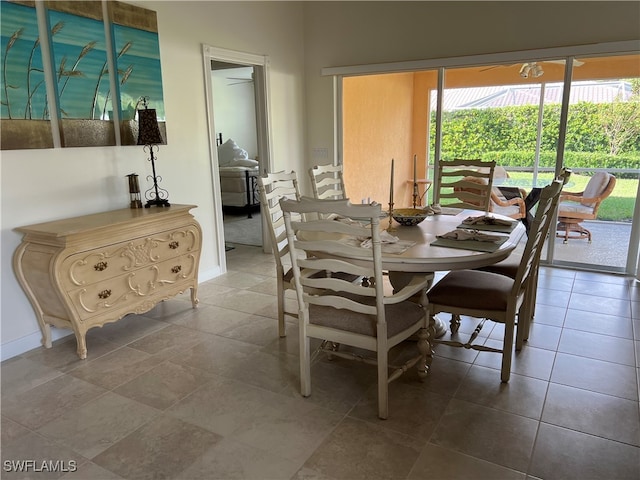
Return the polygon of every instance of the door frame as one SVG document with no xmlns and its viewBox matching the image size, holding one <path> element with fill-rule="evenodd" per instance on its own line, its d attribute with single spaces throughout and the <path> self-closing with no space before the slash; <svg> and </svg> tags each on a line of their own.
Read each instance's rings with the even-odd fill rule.
<svg viewBox="0 0 640 480">
<path fill-rule="evenodd" d="M 214 111 L 214 96 L 211 75 L 211 61 L 213 60 L 236 64 L 242 66 L 250 66 L 254 68 L 254 84 L 256 111 L 257 144 L 260 167 L 263 172 L 271 171 L 272 165 L 270 120 L 269 79 L 269 56 L 231 50 L 203 44 L 203 67 L 205 79 L 205 93 L 209 140 L 209 147 L 214 205 L 214 231 L 221 273 L 227 272 L 226 260 L 223 217 L 218 159 L 215 136 Z M 266 231 L 263 224 L 263 250 L 267 253 Z"/>
</svg>

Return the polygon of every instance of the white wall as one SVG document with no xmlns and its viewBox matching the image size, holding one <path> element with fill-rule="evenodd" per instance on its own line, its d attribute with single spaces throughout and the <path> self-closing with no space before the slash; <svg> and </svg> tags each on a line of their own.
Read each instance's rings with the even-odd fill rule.
<svg viewBox="0 0 640 480">
<path fill-rule="evenodd" d="M 253 67 L 242 67 L 238 68 L 217 70 L 211 72 L 216 135 L 221 132 L 223 142 L 232 139 L 242 148 L 248 152 L 249 158 L 255 159 L 258 151 L 255 104 L 255 94 L 253 81 L 243 81 L 247 78 L 252 79 Z"/>
<path fill-rule="evenodd" d="M 271 73 L 270 84 L 272 139 L 274 169 L 300 168 L 304 149 L 303 112 L 303 22 L 301 5 L 288 2 L 230 2 L 138 1 L 131 3 L 157 11 L 164 95 L 167 120 L 167 145 L 160 147 L 156 167 L 172 203 L 199 205 L 193 212 L 203 228 L 204 244 L 200 268 L 200 280 L 211 278 L 218 273 L 217 247 L 214 243 L 214 213 L 205 98 L 202 44 L 269 56 Z M 72 148 L 41 150 L 3 151 L 1 165 L 1 258 L 1 356 L 5 359 L 40 345 L 40 332 L 32 309 L 16 280 L 11 267 L 12 254 L 22 239 L 13 229 L 18 226 L 119 208 L 128 207 L 128 190 L 125 175 L 134 172 L 139 174 L 142 188 L 151 168 L 141 147 Z M 54 331 L 54 338 L 69 334 L 67 330 Z"/>
</svg>

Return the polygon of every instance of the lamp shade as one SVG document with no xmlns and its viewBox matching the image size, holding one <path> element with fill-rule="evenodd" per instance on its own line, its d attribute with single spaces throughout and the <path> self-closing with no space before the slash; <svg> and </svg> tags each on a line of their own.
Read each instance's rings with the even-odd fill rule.
<svg viewBox="0 0 640 480">
<path fill-rule="evenodd" d="M 137 145 L 155 145 L 164 143 L 161 135 L 157 119 L 156 110 L 154 109 L 145 109 L 143 110 L 138 110 L 138 115 L 139 131 Z"/>
</svg>

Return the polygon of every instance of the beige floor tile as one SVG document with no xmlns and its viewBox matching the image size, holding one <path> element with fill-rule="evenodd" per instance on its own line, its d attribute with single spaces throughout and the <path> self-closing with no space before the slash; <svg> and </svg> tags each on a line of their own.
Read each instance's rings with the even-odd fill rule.
<svg viewBox="0 0 640 480">
<path fill-rule="evenodd" d="M 219 436 L 211 432 L 166 415 L 160 415 L 92 459 L 94 463 L 125 478 L 145 479 L 174 478 L 187 468 L 209 448 L 220 440 Z"/>
<path fill-rule="evenodd" d="M 259 315 L 245 314 L 246 315 L 239 314 L 233 324 L 226 329 L 218 333 L 220 336 L 237 340 L 263 347 L 273 342 L 273 341 L 278 336 L 277 323 L 273 317 L 270 318 Z"/>
<path fill-rule="evenodd" d="M 640 478 L 640 449 L 632 446 L 542 423 L 540 427 L 531 466 L 530 473 L 535 476 L 548 480 L 597 480 L 601 479 L 634 480 Z"/>
<path fill-rule="evenodd" d="M 168 325 L 167 327 L 152 333 L 140 339 L 130 343 L 128 347 L 150 354 L 156 354 L 170 349 L 175 350 L 187 349 L 192 346 L 206 339 L 207 334 L 177 325 Z"/>
<path fill-rule="evenodd" d="M 30 432 L 28 429 L 8 418 L 3 415 L 1 419 L 0 433 L 1 435 L 1 444 L 5 445 L 14 440 Z"/>
<path fill-rule="evenodd" d="M 566 353 L 601 360 L 627 365 L 635 366 L 635 359 L 634 344 L 633 340 L 610 336 L 568 329 L 564 329 L 558 347 L 558 352 Z"/>
<path fill-rule="evenodd" d="M 304 467 L 320 474 L 329 478 L 359 480 L 388 479 L 405 478 L 418 457 L 424 443 L 423 441 L 379 426 L 371 423 L 347 417 L 334 429 L 314 452 L 305 463 Z"/>
<path fill-rule="evenodd" d="M 249 480 L 282 479 L 290 479 L 299 467 L 297 463 L 278 457 L 267 451 L 227 439 L 223 439 L 208 450 L 200 457 L 186 470 L 177 476 L 174 480 L 190 480 L 199 479 L 222 480 L 244 479 Z"/>
<path fill-rule="evenodd" d="M 32 429 L 36 429 L 60 416 L 71 409 L 76 408 L 106 392 L 104 389 L 83 380 L 65 374 L 28 391 L 14 395 L 3 395 L 2 402 L 2 414 L 24 426 Z"/>
<path fill-rule="evenodd" d="M 3 468 L 1 477 L 8 480 L 15 479 L 27 479 L 40 480 L 57 479 L 68 473 L 87 460 L 76 452 L 51 440 L 32 432 L 25 435 L 8 444 L 3 443 L 1 455 Z"/>
<path fill-rule="evenodd" d="M 600 312 L 611 315 L 626 317 L 631 317 L 631 302 L 627 299 L 621 299 L 598 296 L 594 293 L 588 294 L 572 293 L 569 308 L 579 310 Z"/>
<path fill-rule="evenodd" d="M 251 318 L 253 314 L 240 312 L 212 305 L 200 304 L 194 313 L 174 320 L 173 323 L 184 327 L 202 332 L 213 334 L 219 334 L 235 326 L 244 320 Z M 271 319 L 272 325 L 275 325 L 274 319 Z"/>
<path fill-rule="evenodd" d="M 120 345 L 97 337 L 87 336 L 87 358 L 83 360 L 78 357 L 77 352 L 77 344 L 74 334 L 54 342 L 52 348 L 48 349 L 43 347 L 35 349 L 22 355 L 26 358 L 51 368 L 54 368 L 63 372 L 67 372 L 111 352 L 120 347 Z"/>
<path fill-rule="evenodd" d="M 628 300 L 630 299 L 629 286 L 625 283 L 617 284 L 598 281 L 593 281 L 578 279 L 576 279 L 573 286 L 572 292 L 582 294 L 599 297 L 603 297 Z"/>
<path fill-rule="evenodd" d="M 297 385 L 299 377 L 299 357 L 283 353 L 267 353 L 260 351 L 256 351 L 245 358 L 229 364 L 225 368 L 220 370 L 218 374 L 252 385 L 274 392 L 280 392 L 290 385 Z"/>
<path fill-rule="evenodd" d="M 568 309 L 564 327 L 569 329 L 578 330 L 619 337 L 633 339 L 633 325 L 630 317 L 622 317 L 604 314 L 597 311 L 586 311 L 582 310 Z"/>
<path fill-rule="evenodd" d="M 539 419 L 541 414 L 546 394 L 548 382 L 538 379 L 512 374 L 508 383 L 502 383 L 496 370 L 474 365 L 469 371 L 456 393 L 454 398 L 535 419 Z"/>
<path fill-rule="evenodd" d="M 528 346 L 554 351 L 557 349 L 559 340 L 561 335 L 562 329 L 558 327 L 542 324 L 538 322 L 533 322 L 530 327 L 529 336 L 527 343 Z"/>
<path fill-rule="evenodd" d="M 521 375 L 548 381 L 551 375 L 556 353 L 555 351 L 542 348 L 537 348 L 531 345 L 527 341 L 520 352 L 514 350 L 512 354 L 512 359 L 511 372 Z M 473 365 L 479 365 L 497 370 L 501 370 L 502 354 L 491 352 L 480 352 Z M 502 341 L 490 340 L 484 344 L 494 348 L 502 348 Z"/>
<path fill-rule="evenodd" d="M 3 362 L 1 366 L 1 385 L 2 391 L 15 395 L 27 391 L 56 377 L 63 375 L 60 371 L 24 357 L 18 356 Z"/>
<path fill-rule="evenodd" d="M 337 413 L 346 414 L 352 409 L 371 387 L 376 386 L 376 372 L 375 367 L 368 365 L 359 365 L 354 362 L 342 359 L 331 361 L 318 361 L 313 364 L 311 370 L 311 395 L 303 400 Z M 298 361 L 296 356 L 296 371 L 292 382 L 280 392 L 296 399 L 301 399 Z"/>
<path fill-rule="evenodd" d="M 100 328 L 90 329 L 87 335 L 88 341 L 92 341 L 95 338 L 100 339 L 120 345 L 125 345 L 158 330 L 164 329 L 167 325 L 165 318 L 171 317 L 166 310 L 167 304 L 176 305 L 182 305 L 184 302 L 162 302 L 155 308 L 168 314 L 163 318 L 163 322 L 145 315 L 128 315 L 115 322 L 107 324 Z"/>
<path fill-rule="evenodd" d="M 176 363 L 202 369 L 210 373 L 220 374 L 229 368 L 253 354 L 257 347 L 253 345 L 243 342 L 218 336 L 211 336 L 210 338 L 172 357 L 172 361 Z"/>
<path fill-rule="evenodd" d="M 479 479 L 504 480 L 523 480 L 527 477 L 524 473 L 513 470 L 432 444 L 428 444 L 421 453 L 408 477 L 409 480 L 422 480 L 435 477 L 439 480 Z"/>
<path fill-rule="evenodd" d="M 548 288 L 545 288 L 540 284 L 537 291 L 536 301 L 537 303 L 546 305 L 559 307 L 564 308 L 568 307 L 571 294 L 570 292 L 566 291 Z"/>
<path fill-rule="evenodd" d="M 161 362 L 161 360 L 147 353 L 127 347 L 123 347 L 115 351 L 93 361 L 86 363 L 70 372 L 70 375 L 110 390 L 128 381 L 149 370 Z"/>
<path fill-rule="evenodd" d="M 213 378 L 212 374 L 196 368 L 176 364 L 170 361 L 166 361 L 128 382 L 118 387 L 114 391 L 119 394 L 136 401 L 160 410 L 166 409 L 205 384 Z"/>
<path fill-rule="evenodd" d="M 354 407 L 349 416 L 363 420 L 425 441 L 429 439 L 446 409 L 452 397 L 445 395 L 441 395 L 427 390 L 423 384 L 417 383 L 412 385 L 405 383 L 393 382 L 389 387 L 389 418 L 381 421 L 378 417 L 378 403 L 377 384 L 373 385 L 362 400 Z"/>
<path fill-rule="evenodd" d="M 547 423 L 625 443 L 636 446 L 640 446 L 640 421 L 638 409 L 638 402 L 557 384 L 551 382 L 541 420 Z"/>
<path fill-rule="evenodd" d="M 616 396 L 636 401 L 638 400 L 638 390 L 636 384 L 636 368 L 624 365 L 565 354 L 558 352 L 551 379 L 552 382 L 605 394 Z"/>
<path fill-rule="evenodd" d="M 567 309 L 563 307 L 559 307 L 537 303 L 535 308 L 534 317 L 534 322 L 557 327 L 562 327 L 564 323 Z"/>
<path fill-rule="evenodd" d="M 38 433 L 70 448 L 88 458 L 92 458 L 103 451 L 128 434 L 157 416 L 159 411 L 111 392 L 105 394 L 80 406 L 69 411 L 38 429 Z"/>
<path fill-rule="evenodd" d="M 288 411 L 304 411 L 314 408 L 313 404 L 306 405 L 302 400 L 288 398 L 247 384 L 223 377 L 217 377 L 166 411 L 171 415 L 223 436 L 227 436 L 241 428 L 259 422 L 262 417 L 274 417 Z"/>
<path fill-rule="evenodd" d="M 264 449 L 278 457 L 287 459 L 300 466 L 313 453 L 323 440 L 338 424 L 343 417 L 343 415 L 329 411 L 302 400 L 291 402 L 294 407 L 288 410 L 282 409 L 274 410 L 273 414 L 263 415 L 250 425 L 246 423 L 233 432 L 229 438 L 254 447 Z M 295 408 L 296 404 L 304 404 L 302 409 Z"/>
<path fill-rule="evenodd" d="M 459 400 L 453 398 L 448 407 L 431 439 L 431 443 L 509 468 L 518 471 L 526 471 L 532 451 L 539 421 Z"/>
<path fill-rule="evenodd" d="M 234 289 L 234 290 L 220 295 L 209 297 L 203 300 L 203 303 L 214 305 L 246 313 L 258 314 L 275 317 L 277 310 L 277 301 L 274 296 L 240 289 Z"/>
</svg>

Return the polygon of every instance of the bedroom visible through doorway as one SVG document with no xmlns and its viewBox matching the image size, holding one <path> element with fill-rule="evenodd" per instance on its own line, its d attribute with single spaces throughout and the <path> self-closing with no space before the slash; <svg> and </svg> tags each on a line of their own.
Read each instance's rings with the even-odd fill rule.
<svg viewBox="0 0 640 480">
<path fill-rule="evenodd" d="M 254 67 L 212 60 L 211 69 L 214 122 L 224 227 L 225 251 L 232 249 L 234 244 L 262 246 L 262 229 L 256 179 L 260 172 L 260 157 L 258 153 L 258 137 L 256 125 L 256 111 L 254 81 Z"/>
</svg>

